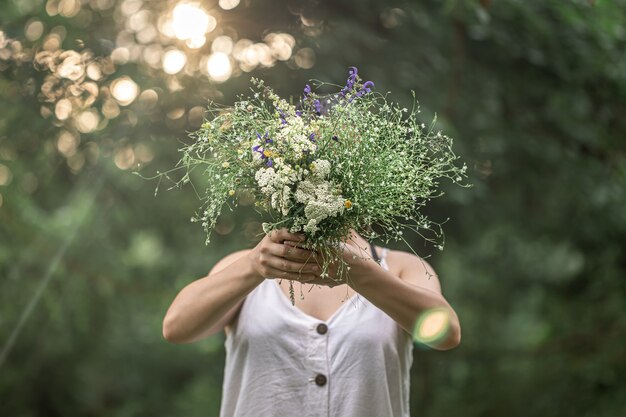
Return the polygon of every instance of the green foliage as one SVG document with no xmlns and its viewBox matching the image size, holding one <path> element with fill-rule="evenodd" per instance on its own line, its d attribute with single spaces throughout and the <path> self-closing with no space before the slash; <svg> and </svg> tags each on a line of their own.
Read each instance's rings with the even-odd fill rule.
<svg viewBox="0 0 626 417">
<path fill-rule="evenodd" d="M 418 416 L 617 416 L 626 411 L 623 336 L 626 332 L 625 302 L 626 180 L 624 104 L 626 100 L 626 1 L 509 1 L 354 2 L 282 2 L 241 4 L 230 13 L 241 35 L 258 40 L 268 28 L 292 31 L 300 46 L 312 48 L 315 64 L 306 70 L 290 61 L 254 71 L 283 96 L 296 94 L 307 79 L 339 79 L 348 65 L 355 65 L 383 91 L 417 92 L 425 120 L 437 113 L 439 126 L 455 139 L 454 152 L 470 162 L 471 190 L 442 183 L 445 197 L 427 204 L 425 213 L 435 220 L 452 219 L 443 225 L 447 245 L 442 253 L 425 246 L 422 255 L 435 254 L 430 262 L 440 277 L 445 295 L 460 316 L 463 338 L 460 347 L 443 353 L 416 347 L 412 381 L 412 411 Z M 178 289 L 204 274 L 225 253 L 254 244 L 261 226 L 250 208 L 237 215 L 225 211 L 212 245 L 205 247 L 202 231 L 188 221 L 199 201 L 189 186 L 155 196 L 151 187 L 128 171 L 149 150 L 138 169 L 147 176 L 172 166 L 187 132 L 200 127 L 191 110 L 211 98 L 227 104 L 246 88 L 248 76 L 236 76 L 219 85 L 197 76 L 169 76 L 139 63 L 117 64 L 107 81 L 125 74 L 160 97 L 155 105 L 145 97 L 100 128 L 77 136 L 70 126 L 46 116 L 39 92 L 46 75 L 12 49 L 11 59 L 0 59 L 0 316 L 0 415 L 22 416 L 55 415 L 218 415 L 223 363 L 222 335 L 187 346 L 169 345 L 161 338 L 161 319 Z M 46 32 L 64 26 L 63 49 L 77 48 L 77 38 L 98 55 L 110 54 L 118 32 L 112 9 L 92 11 L 87 25 L 84 12 L 72 17 L 46 15 L 43 1 L 24 2 L 15 0 L 0 4 L 0 28 L 9 38 L 21 39 L 31 17 L 42 20 Z M 95 104 L 100 112 L 107 98 L 100 94 Z M 412 98 L 407 94 L 398 100 L 408 108 Z M 419 236 L 408 236 L 411 243 L 423 243 Z M 303 23 L 295 29 L 291 12 Z"/>
</svg>

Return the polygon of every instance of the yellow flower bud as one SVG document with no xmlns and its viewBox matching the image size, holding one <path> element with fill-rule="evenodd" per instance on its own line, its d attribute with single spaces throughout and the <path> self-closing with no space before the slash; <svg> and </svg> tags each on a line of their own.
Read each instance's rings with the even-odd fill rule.
<svg viewBox="0 0 626 417">
<path fill-rule="evenodd" d="M 348 209 L 350 209 L 352 206 L 352 202 L 349 200 L 345 200 L 344 202 L 344 206 Z"/>
<path fill-rule="evenodd" d="M 235 190 L 231 190 L 233 189 L 229 190 L 228 194 L 230 195 L 228 196 L 233 196 L 235 194 Z"/>
</svg>

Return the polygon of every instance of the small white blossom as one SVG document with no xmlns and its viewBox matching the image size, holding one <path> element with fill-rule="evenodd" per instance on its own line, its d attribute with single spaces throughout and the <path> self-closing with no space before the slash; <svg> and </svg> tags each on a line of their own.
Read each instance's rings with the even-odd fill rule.
<svg viewBox="0 0 626 417">
<path fill-rule="evenodd" d="M 330 174 L 331 166 L 330 162 L 327 160 L 323 159 L 319 159 L 317 160 L 316 160 L 311 164 L 313 169 L 313 174 L 317 177 L 322 179 L 326 178 Z"/>
</svg>

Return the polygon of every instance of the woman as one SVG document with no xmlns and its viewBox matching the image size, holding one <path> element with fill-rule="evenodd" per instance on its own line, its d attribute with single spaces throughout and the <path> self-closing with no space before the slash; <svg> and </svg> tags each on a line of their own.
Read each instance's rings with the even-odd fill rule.
<svg viewBox="0 0 626 417">
<path fill-rule="evenodd" d="M 255 248 L 232 253 L 218 262 L 207 276 L 188 285 L 177 295 L 164 318 L 163 333 L 166 340 L 175 343 L 194 342 L 223 330 L 226 334 L 226 361 L 220 417 L 256 416 L 269 417 L 320 416 L 343 417 L 409 417 L 409 387 L 414 325 L 424 313 L 436 309 L 447 312 L 447 331 L 430 347 L 440 350 L 452 349 L 460 343 L 460 326 L 457 315 L 442 295 L 438 279 L 431 267 L 422 259 L 408 253 L 382 248 L 381 252 L 353 230 L 343 249 L 343 257 L 350 266 L 348 282 L 342 284 L 320 276 L 317 253 L 298 247 L 305 237 L 301 234 L 292 234 L 281 228 L 264 237 Z M 295 307 L 289 300 L 289 280 L 318 285 L 304 285 L 303 299 L 297 291 Z M 331 277 L 337 266 L 331 266 Z M 293 286 L 300 291 L 300 283 Z"/>
</svg>

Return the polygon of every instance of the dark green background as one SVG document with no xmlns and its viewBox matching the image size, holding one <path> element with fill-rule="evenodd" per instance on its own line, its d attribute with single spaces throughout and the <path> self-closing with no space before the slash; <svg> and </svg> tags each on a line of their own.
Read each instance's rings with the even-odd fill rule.
<svg viewBox="0 0 626 417">
<path fill-rule="evenodd" d="M 455 139 L 453 150 L 467 162 L 472 189 L 442 183 L 443 196 L 426 208 L 433 221 L 445 221 L 446 242 L 442 253 L 414 238 L 415 247 L 430 260 L 441 280 L 445 296 L 461 317 L 462 345 L 446 353 L 415 347 L 411 394 L 413 416 L 626 416 L 626 290 L 626 1 L 346 1 L 244 1 L 217 23 L 237 29 L 239 36 L 258 41 L 270 30 L 292 33 L 299 47 L 315 50 L 315 66 L 305 70 L 284 62 L 215 84 L 202 77 L 177 75 L 183 90 L 168 93 L 165 74 L 137 64 L 118 65 L 108 79 L 129 74 L 142 88 L 162 88 L 156 108 L 127 107 L 138 116 L 134 125 L 121 116 L 100 131 L 81 135 L 80 153 L 97 144 L 101 154 L 73 173 L 55 146 L 60 127 L 40 115 L 39 90 L 45 75 L 26 60 L 0 59 L 0 163 L 12 179 L 0 189 L 0 416 L 214 416 L 218 413 L 224 362 L 223 334 L 190 345 L 170 345 L 161 336 L 161 322 L 167 308 L 180 288 L 206 274 L 218 258 L 240 247 L 252 247 L 258 225 L 251 209 L 227 214 L 221 224 L 229 234 L 217 235 L 207 248 L 201 227 L 188 221 L 199 203 L 189 186 L 153 195 L 155 185 L 116 167 L 113 157 L 122 146 L 148 145 L 156 157 L 140 171 L 147 176 L 176 164 L 178 147 L 196 127 L 186 117 L 174 124 L 165 116 L 172 108 L 201 106 L 219 90 L 226 105 L 248 91 L 250 75 L 263 78 L 283 96 L 298 95 L 309 78 L 342 84 L 349 66 L 356 65 L 361 75 L 408 106 L 411 88 L 418 93 L 425 123 L 437 112 L 439 127 Z M 1 2 L 0 29 L 28 49 L 39 43 L 24 40 L 24 24 L 35 16 L 49 29 L 59 25 L 67 28 L 63 49 L 78 49 L 77 38 L 97 55 L 108 55 L 120 29 L 112 10 L 93 12 L 91 24 L 45 13 L 45 0 Z M 158 14 L 167 2 L 150 1 L 142 6 Z M 301 15 L 313 27 L 303 27 Z M 207 53 L 210 43 L 197 53 Z"/>
</svg>

